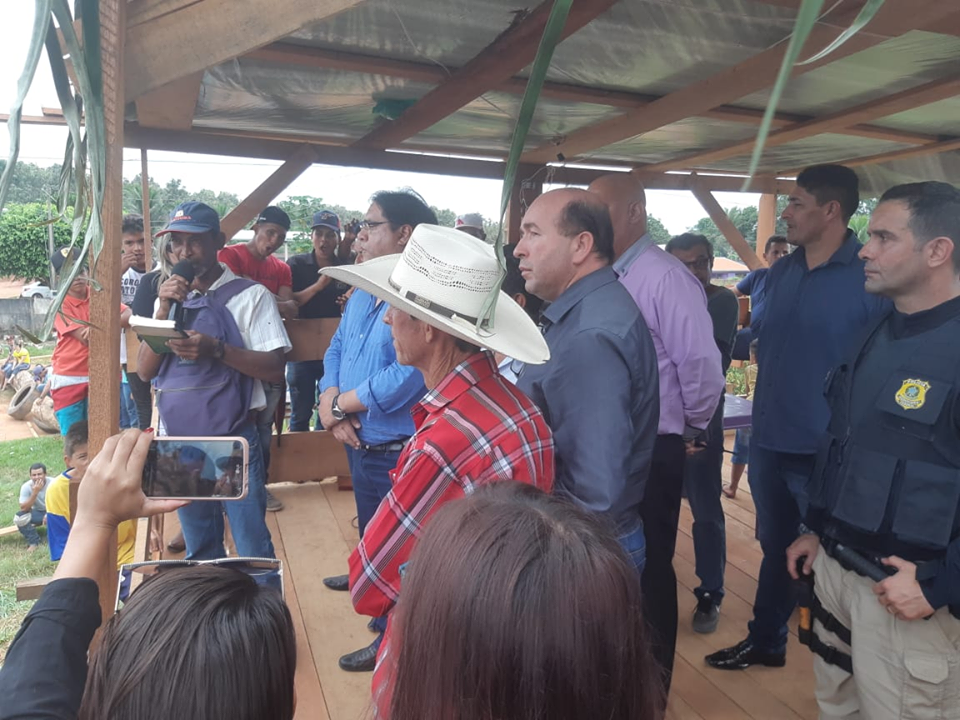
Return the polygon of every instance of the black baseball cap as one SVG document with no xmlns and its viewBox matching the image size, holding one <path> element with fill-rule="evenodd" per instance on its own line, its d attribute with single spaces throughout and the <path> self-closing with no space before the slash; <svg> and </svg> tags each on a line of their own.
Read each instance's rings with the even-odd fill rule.
<svg viewBox="0 0 960 720">
<path fill-rule="evenodd" d="M 50 261 L 54 268 L 58 273 L 66 266 L 72 266 L 80 255 L 79 250 L 75 247 L 65 246 L 54 252 L 51 257 Z"/>
<path fill-rule="evenodd" d="M 287 213 L 277 206 L 269 206 L 262 211 L 256 219 L 254 224 L 265 223 L 271 223 L 282 227 L 286 230 L 289 230 L 291 225 L 290 219 Z"/>
</svg>

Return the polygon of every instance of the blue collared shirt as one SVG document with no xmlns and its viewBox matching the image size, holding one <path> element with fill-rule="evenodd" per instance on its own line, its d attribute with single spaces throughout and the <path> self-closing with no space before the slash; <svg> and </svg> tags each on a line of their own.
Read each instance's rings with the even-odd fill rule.
<svg viewBox="0 0 960 720">
<path fill-rule="evenodd" d="M 578 280 L 543 312 L 544 336 L 552 354 L 546 365 L 523 365 L 516 385 L 539 406 L 554 434 L 556 457 L 555 492 L 571 497 L 584 508 L 607 515 L 623 534 L 639 527 L 639 508 L 649 471 L 659 418 L 659 389 L 656 351 L 642 314 L 611 268 L 606 267 Z"/>
<path fill-rule="evenodd" d="M 766 449 L 782 452 L 810 454 L 816 452 L 829 421 L 829 409 L 824 396 L 824 382 L 829 371 L 842 362 L 865 327 L 892 307 L 887 299 L 865 292 L 864 262 L 857 256 L 861 247 L 854 233 L 849 231 L 845 241 L 828 261 L 808 270 L 804 247 L 779 260 L 770 270 L 766 284 L 766 307 L 760 326 L 753 328 L 758 341 L 758 370 L 753 409 L 753 442 Z"/>
<path fill-rule="evenodd" d="M 346 304 L 343 317 L 324 357 L 324 375 L 321 381 L 321 391 L 337 386 L 341 393 L 356 390 L 359 399 L 368 410 L 359 415 L 361 426 L 357 434 L 363 444 L 375 445 L 405 439 L 413 435 L 415 428 L 409 409 L 427 393 L 421 372 L 414 367 L 401 365 L 397 361 L 390 328 L 383 321 L 388 305 L 360 289 L 356 289 Z"/>
</svg>

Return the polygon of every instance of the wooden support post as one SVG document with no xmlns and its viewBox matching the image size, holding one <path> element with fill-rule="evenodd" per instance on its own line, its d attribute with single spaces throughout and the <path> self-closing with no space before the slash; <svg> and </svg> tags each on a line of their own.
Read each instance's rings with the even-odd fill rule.
<svg viewBox="0 0 960 720">
<path fill-rule="evenodd" d="M 122 214 L 122 163 L 124 116 L 124 84 L 123 67 L 127 0 L 100 0 L 101 63 L 103 70 L 104 116 L 106 151 L 104 200 L 101 215 L 104 234 L 104 242 L 94 272 L 101 289 L 91 292 L 91 319 L 89 373 L 90 378 L 89 449 L 91 456 L 99 451 L 108 437 L 117 432 L 119 424 L 120 378 L 119 348 L 120 336 L 120 261 Z M 113 614 L 117 577 L 117 548 L 115 539 L 110 545 L 98 583 L 103 618 L 109 617 Z"/>
<path fill-rule="evenodd" d="M 752 270 L 763 267 L 762 262 L 727 215 L 710 191 L 694 186 L 691 191 L 703 207 L 734 250 L 738 253 L 742 261 Z"/>
<path fill-rule="evenodd" d="M 141 183 L 142 211 L 145 233 L 145 238 L 147 247 L 153 247 L 151 242 L 153 235 L 151 228 L 150 198 L 149 183 L 148 160 L 148 152 L 147 148 L 141 148 Z M 148 268 L 152 267 L 152 261 L 148 257 L 147 264 Z"/>
<path fill-rule="evenodd" d="M 312 146 L 304 144 L 297 148 L 293 154 L 244 200 L 221 220 L 221 229 L 228 241 L 260 212 L 298 177 L 317 160 L 316 150 Z"/>
<path fill-rule="evenodd" d="M 777 215 L 777 194 L 762 194 L 759 201 L 756 246 L 756 254 L 762 257 L 765 244 L 768 238 L 775 234 Z"/>
</svg>

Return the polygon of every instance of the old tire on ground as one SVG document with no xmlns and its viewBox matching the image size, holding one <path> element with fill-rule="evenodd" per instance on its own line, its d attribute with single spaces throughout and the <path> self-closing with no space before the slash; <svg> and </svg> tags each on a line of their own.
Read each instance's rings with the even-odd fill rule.
<svg viewBox="0 0 960 720">
<path fill-rule="evenodd" d="M 10 380 L 10 385 L 16 393 L 20 391 L 25 387 L 34 385 L 34 380 L 33 373 L 29 370 L 23 370 L 14 375 Z"/>
<path fill-rule="evenodd" d="M 52 434 L 60 432 L 60 427 L 53 409 L 53 402 L 51 398 L 47 397 L 48 398 L 38 399 L 34 402 L 32 411 L 33 421 L 34 425 L 41 431 Z"/>
<path fill-rule="evenodd" d="M 7 411 L 10 416 L 18 420 L 26 420 L 31 413 L 35 400 L 40 396 L 34 385 L 30 384 L 18 390 L 10 402 Z"/>
</svg>

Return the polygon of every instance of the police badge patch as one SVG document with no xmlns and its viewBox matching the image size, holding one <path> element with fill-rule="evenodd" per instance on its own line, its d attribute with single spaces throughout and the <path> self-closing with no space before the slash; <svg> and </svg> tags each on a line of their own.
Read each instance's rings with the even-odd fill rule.
<svg viewBox="0 0 960 720">
<path fill-rule="evenodd" d="M 922 408 L 926 401 L 926 394 L 932 385 L 928 382 L 917 379 L 905 379 L 895 396 L 895 400 L 899 406 L 907 410 L 914 410 Z"/>
</svg>

